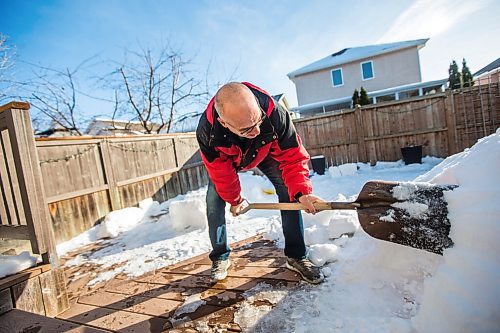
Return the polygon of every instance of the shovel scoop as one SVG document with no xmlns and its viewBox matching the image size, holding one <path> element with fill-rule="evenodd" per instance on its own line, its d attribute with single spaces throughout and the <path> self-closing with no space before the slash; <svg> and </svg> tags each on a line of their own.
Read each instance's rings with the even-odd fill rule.
<svg viewBox="0 0 500 333">
<path fill-rule="evenodd" d="M 375 238 L 415 248 L 442 255 L 444 249 L 453 246 L 453 242 L 449 235 L 451 226 L 448 216 L 447 203 L 444 197 L 444 192 L 453 190 L 457 185 L 435 185 L 427 183 L 405 182 L 369 181 L 363 187 L 357 198 L 354 202 L 321 202 L 313 204 L 317 211 L 332 210 L 356 210 L 360 224 L 364 231 Z M 253 209 L 305 210 L 305 206 L 299 203 L 250 203 L 238 213 L 242 214 Z"/>
</svg>

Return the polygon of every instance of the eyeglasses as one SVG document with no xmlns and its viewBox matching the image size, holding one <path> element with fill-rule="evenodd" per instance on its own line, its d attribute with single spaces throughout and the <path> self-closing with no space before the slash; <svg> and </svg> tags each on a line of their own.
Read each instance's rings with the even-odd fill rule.
<svg viewBox="0 0 500 333">
<path fill-rule="evenodd" d="M 226 124 L 230 126 L 237 131 L 237 134 L 241 136 L 244 136 L 252 132 L 254 129 L 262 124 L 266 117 L 266 115 L 262 109 L 261 110 L 261 116 L 259 120 L 253 125 L 242 129 L 238 128 L 231 124 L 226 121 L 225 122 Z"/>
<path fill-rule="evenodd" d="M 254 129 L 262 124 L 266 116 L 264 112 L 262 110 L 261 114 L 261 118 L 260 116 L 259 122 L 258 120 L 257 123 L 249 127 L 242 129 L 239 130 L 239 134 L 242 135 L 246 135 L 254 130 Z"/>
</svg>

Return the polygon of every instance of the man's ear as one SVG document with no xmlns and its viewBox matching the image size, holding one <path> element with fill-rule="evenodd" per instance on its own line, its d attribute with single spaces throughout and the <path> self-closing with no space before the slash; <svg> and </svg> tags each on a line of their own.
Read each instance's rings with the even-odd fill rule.
<svg viewBox="0 0 500 333">
<path fill-rule="evenodd" d="M 226 123 L 219 117 L 217 117 L 217 119 L 222 126 L 226 128 L 228 127 Z"/>
</svg>

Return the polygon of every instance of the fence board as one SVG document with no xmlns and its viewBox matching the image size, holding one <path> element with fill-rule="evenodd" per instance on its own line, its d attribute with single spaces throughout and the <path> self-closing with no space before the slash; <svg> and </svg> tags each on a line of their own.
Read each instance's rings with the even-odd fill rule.
<svg viewBox="0 0 500 333">
<path fill-rule="evenodd" d="M 404 100 L 364 106 L 359 109 L 359 119 L 356 119 L 357 110 L 349 110 L 294 120 L 295 126 L 306 148 L 311 155 L 325 155 L 330 164 L 339 164 L 352 161 L 371 162 L 381 160 L 388 161 L 402 159 L 400 148 L 410 145 L 423 145 L 423 155 L 431 154 L 440 157 L 445 157 L 471 146 L 480 138 L 495 131 L 499 123 L 500 90 L 498 82 L 486 85 L 473 87 Z"/>
</svg>

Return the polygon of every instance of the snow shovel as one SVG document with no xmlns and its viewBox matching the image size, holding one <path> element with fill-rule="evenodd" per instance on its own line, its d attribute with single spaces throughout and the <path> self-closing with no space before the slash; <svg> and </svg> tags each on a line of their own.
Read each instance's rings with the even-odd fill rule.
<svg viewBox="0 0 500 333">
<path fill-rule="evenodd" d="M 317 211 L 330 210 L 356 210 L 358 214 L 360 225 L 368 234 L 375 238 L 423 250 L 442 255 L 444 249 L 452 246 L 453 242 L 449 235 L 451 225 L 448 216 L 447 203 L 443 197 L 444 191 L 453 190 L 457 185 L 434 185 L 427 183 L 410 182 L 406 183 L 379 181 L 369 181 L 363 187 L 357 198 L 354 202 L 330 202 L 318 203 L 314 205 Z M 242 214 L 252 209 L 302 210 L 306 207 L 299 203 L 250 203 L 239 212 Z"/>
</svg>

